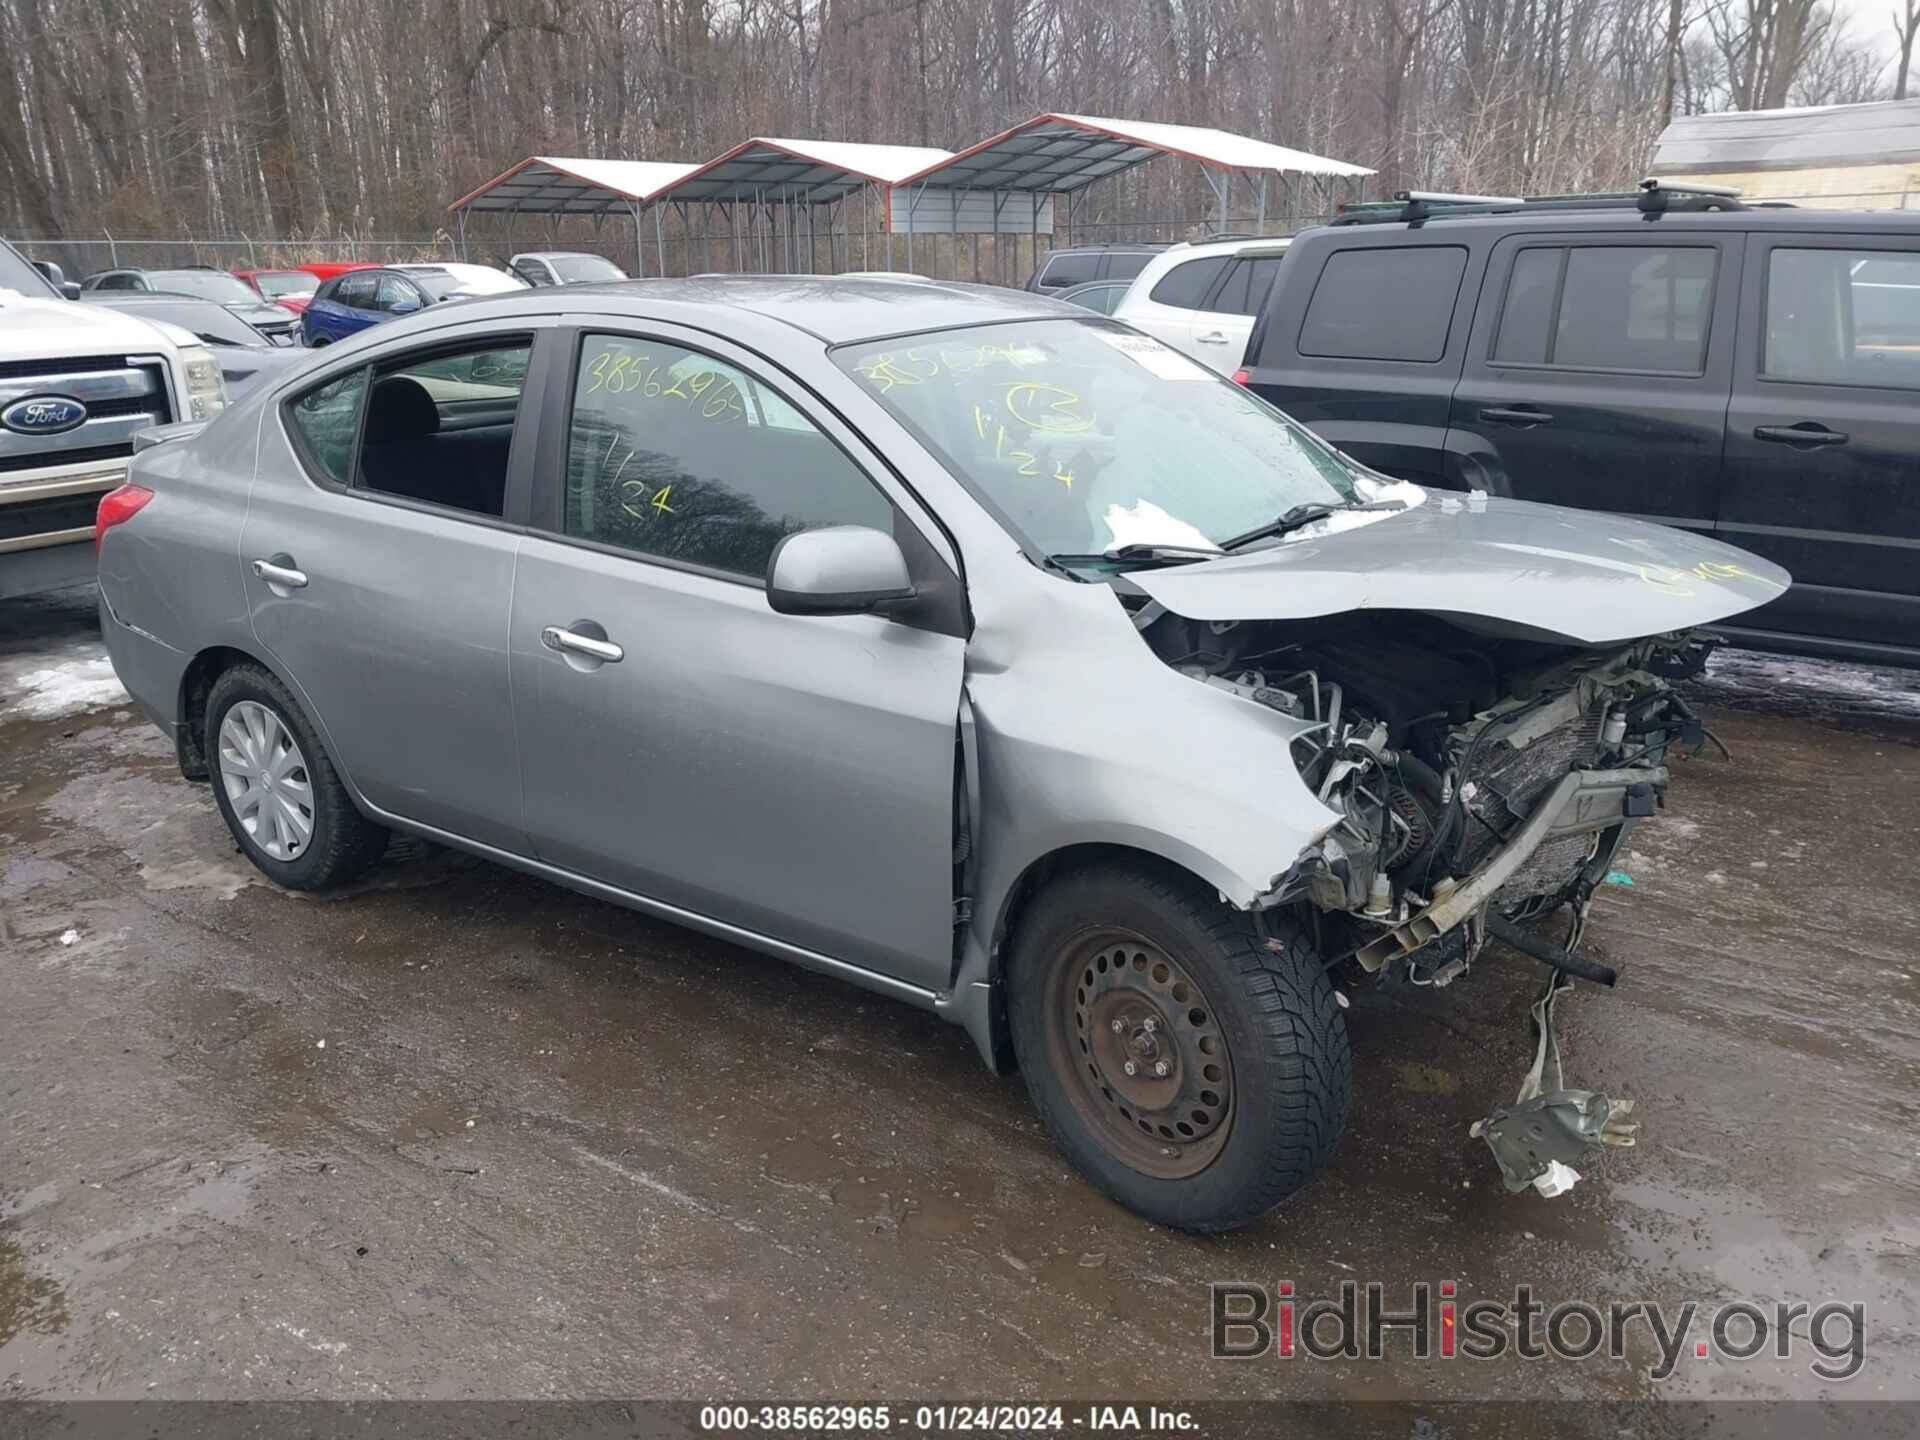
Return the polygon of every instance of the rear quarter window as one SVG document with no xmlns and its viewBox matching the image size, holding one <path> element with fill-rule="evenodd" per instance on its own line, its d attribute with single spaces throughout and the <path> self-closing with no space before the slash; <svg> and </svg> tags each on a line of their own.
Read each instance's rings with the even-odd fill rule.
<svg viewBox="0 0 1920 1440">
<path fill-rule="evenodd" d="M 1038 283 L 1050 289 L 1080 284 L 1095 279 L 1100 257 L 1090 253 L 1050 255 Z"/>
<path fill-rule="evenodd" d="M 1440 360 L 1446 352 L 1451 320 L 1469 253 L 1464 246 L 1361 247 L 1335 253 L 1324 266 L 1307 309 L 1299 336 L 1299 352 L 1308 356 L 1428 363 Z"/>
</svg>

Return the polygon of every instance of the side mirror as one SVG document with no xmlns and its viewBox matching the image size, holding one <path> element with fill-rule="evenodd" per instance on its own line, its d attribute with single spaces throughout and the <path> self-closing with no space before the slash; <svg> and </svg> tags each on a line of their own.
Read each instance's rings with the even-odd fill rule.
<svg viewBox="0 0 1920 1440">
<path fill-rule="evenodd" d="M 402 299 L 394 302 L 391 307 L 391 313 L 398 314 L 409 314 L 417 312 L 421 307 L 420 302 L 410 299 Z"/>
<path fill-rule="evenodd" d="M 912 599 L 916 593 L 900 548 L 889 534 L 863 526 L 839 526 L 801 531 L 784 537 L 776 544 L 768 563 L 767 594 L 770 606 L 777 613 L 799 615 L 840 615 L 865 613 L 886 605 Z"/>
<path fill-rule="evenodd" d="M 71 300 L 79 300 L 83 292 L 80 283 L 72 281 L 59 281 L 58 286 L 64 298 Z"/>
</svg>

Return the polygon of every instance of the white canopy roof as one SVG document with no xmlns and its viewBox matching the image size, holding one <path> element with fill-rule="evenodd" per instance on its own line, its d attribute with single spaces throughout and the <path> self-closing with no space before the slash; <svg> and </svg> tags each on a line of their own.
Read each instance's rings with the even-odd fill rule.
<svg viewBox="0 0 1920 1440">
<path fill-rule="evenodd" d="M 701 167 L 692 164 L 571 157 L 533 156 L 448 206 L 449 210 L 510 211 L 525 213 L 594 215 L 626 210 L 633 203 L 643 203 L 653 194 Z"/>
<path fill-rule="evenodd" d="M 740 144 L 651 193 L 649 199 L 691 203 L 756 199 L 800 203 L 834 201 L 868 184 L 890 185 L 917 171 L 950 158 L 951 152 L 938 148 L 757 137 Z"/>
<path fill-rule="evenodd" d="M 1001 190 L 1070 191 L 1161 155 L 1182 156 L 1213 168 L 1245 172 L 1360 177 L 1376 173 L 1370 169 L 1213 128 L 1046 112 L 904 178 L 906 183 L 934 188 Z"/>
</svg>

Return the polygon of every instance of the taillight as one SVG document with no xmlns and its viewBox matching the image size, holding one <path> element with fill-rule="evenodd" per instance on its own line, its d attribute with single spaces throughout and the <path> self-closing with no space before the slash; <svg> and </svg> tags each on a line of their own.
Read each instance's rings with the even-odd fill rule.
<svg viewBox="0 0 1920 1440">
<path fill-rule="evenodd" d="M 1242 386 L 1249 386 L 1251 378 L 1249 370 L 1241 368 L 1233 372 L 1230 378 L 1233 383 Z"/>
<path fill-rule="evenodd" d="M 114 526 L 129 520 L 153 498 L 154 491 L 136 484 L 127 483 L 104 495 L 99 504 L 96 516 L 94 542 L 97 552 L 107 531 Z"/>
</svg>

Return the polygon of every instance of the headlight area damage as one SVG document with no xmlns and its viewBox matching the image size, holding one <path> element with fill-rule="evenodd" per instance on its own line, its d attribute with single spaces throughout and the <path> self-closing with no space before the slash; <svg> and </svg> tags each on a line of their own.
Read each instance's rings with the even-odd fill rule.
<svg viewBox="0 0 1920 1440">
<path fill-rule="evenodd" d="M 1597 1144 L 1631 1145 L 1630 1102 L 1563 1086 L 1553 1022 L 1555 996 L 1573 976 L 1611 986 L 1614 972 L 1575 955 L 1594 895 L 1633 824 L 1663 804 L 1670 746 L 1699 746 L 1707 737 L 1699 721 L 1661 676 L 1686 665 L 1699 640 L 1683 632 L 1599 649 L 1480 632 L 1423 613 L 1368 611 L 1295 621 L 1195 621 L 1148 605 L 1135 618 L 1154 653 L 1183 675 L 1289 717 L 1293 759 L 1312 794 L 1339 816 L 1256 903 L 1258 910 L 1298 903 L 1317 911 L 1325 955 L 1350 957 L 1372 974 L 1395 970 L 1416 986 L 1445 986 L 1466 973 L 1491 935 L 1548 964 L 1551 977 L 1532 1013 L 1539 1031 L 1535 1061 L 1513 1103 L 1497 1106 L 1475 1128 L 1494 1152 L 1509 1189 L 1559 1194 L 1579 1177 L 1570 1165 Z M 1565 906 L 1573 915 L 1565 944 L 1553 944 L 1519 926 Z"/>
</svg>

